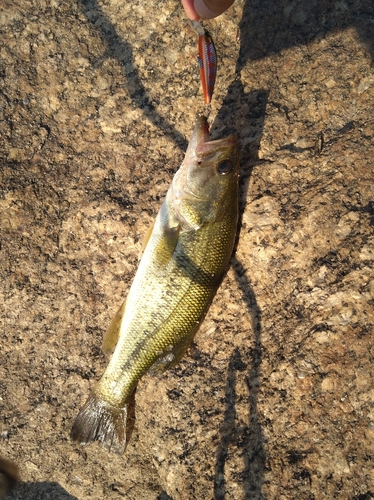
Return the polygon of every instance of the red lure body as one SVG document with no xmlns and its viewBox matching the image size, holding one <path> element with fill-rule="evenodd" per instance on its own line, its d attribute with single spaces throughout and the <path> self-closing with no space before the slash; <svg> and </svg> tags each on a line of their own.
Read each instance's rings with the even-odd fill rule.
<svg viewBox="0 0 374 500">
<path fill-rule="evenodd" d="M 216 76 L 217 66 L 216 53 L 213 41 L 209 34 L 205 30 L 205 33 L 199 35 L 199 40 L 198 44 L 199 50 L 199 57 L 200 77 L 202 84 L 205 104 L 210 104 L 212 98 Z"/>
</svg>

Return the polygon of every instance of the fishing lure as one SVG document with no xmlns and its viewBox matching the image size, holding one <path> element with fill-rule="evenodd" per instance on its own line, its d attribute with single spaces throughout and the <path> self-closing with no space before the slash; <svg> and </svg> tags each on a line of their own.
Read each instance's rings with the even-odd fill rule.
<svg viewBox="0 0 374 500">
<path fill-rule="evenodd" d="M 198 44 L 199 50 L 199 59 L 200 77 L 202 84 L 205 104 L 210 104 L 212 97 L 215 83 L 217 67 L 216 58 L 216 53 L 213 41 L 207 31 L 203 35 L 199 35 L 199 40 Z"/>
<path fill-rule="evenodd" d="M 204 29 L 200 23 L 196 21 L 192 21 L 191 24 L 199 36 L 198 45 L 198 60 L 200 72 L 200 77 L 202 85 L 205 104 L 207 105 L 211 103 L 216 78 L 217 66 L 217 59 L 214 44 L 212 38 L 208 32 Z"/>
</svg>

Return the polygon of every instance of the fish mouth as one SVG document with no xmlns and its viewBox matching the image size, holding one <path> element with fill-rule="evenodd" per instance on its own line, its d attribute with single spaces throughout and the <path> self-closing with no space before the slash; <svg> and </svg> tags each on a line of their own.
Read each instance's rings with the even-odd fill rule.
<svg viewBox="0 0 374 500">
<path fill-rule="evenodd" d="M 190 141 L 189 148 L 191 147 L 198 159 L 203 157 L 214 152 L 223 148 L 231 148 L 237 144 L 237 135 L 231 135 L 225 138 L 221 139 L 214 140 L 210 140 L 209 127 L 207 119 L 203 114 L 197 117 L 196 125 Z"/>
<path fill-rule="evenodd" d="M 209 142 L 210 138 L 209 130 L 209 126 L 207 120 L 207 118 L 203 115 L 199 115 L 197 118 L 194 132 L 193 133 L 193 137 L 195 134 L 196 138 L 196 146 L 201 145 L 199 144 L 204 143 Z"/>
</svg>

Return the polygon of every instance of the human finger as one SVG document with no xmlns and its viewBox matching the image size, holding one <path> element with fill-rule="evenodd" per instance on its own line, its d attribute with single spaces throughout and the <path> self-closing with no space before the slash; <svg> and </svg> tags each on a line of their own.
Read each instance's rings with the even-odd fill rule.
<svg viewBox="0 0 374 500">
<path fill-rule="evenodd" d="M 187 15 L 187 16 L 190 20 L 194 20 L 198 21 L 200 17 L 197 13 L 194 7 L 194 0 L 182 0 L 182 4 Z"/>
<path fill-rule="evenodd" d="M 197 20 L 201 17 L 202 18 L 209 19 L 217 17 L 229 8 L 233 4 L 234 0 L 182 0 L 182 3 L 188 17 L 192 20 Z"/>
</svg>

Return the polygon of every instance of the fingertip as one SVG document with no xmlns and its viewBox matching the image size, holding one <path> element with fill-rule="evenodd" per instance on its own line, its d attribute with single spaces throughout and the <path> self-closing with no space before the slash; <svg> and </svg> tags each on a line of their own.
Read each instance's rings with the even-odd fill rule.
<svg viewBox="0 0 374 500">
<path fill-rule="evenodd" d="M 217 16 L 217 14 L 210 10 L 205 3 L 204 0 L 194 0 L 193 3 L 194 9 L 197 15 L 202 18 L 205 19 L 209 19 L 213 18 Z"/>
<path fill-rule="evenodd" d="M 191 20 L 199 21 L 200 17 L 196 11 L 194 5 L 194 1 L 192 0 L 182 0 L 182 4 L 186 13 L 188 18 Z"/>
<path fill-rule="evenodd" d="M 193 3 L 194 9 L 198 16 L 204 19 L 211 19 L 217 17 L 227 10 L 234 2 L 234 0 L 194 0 Z"/>
</svg>

